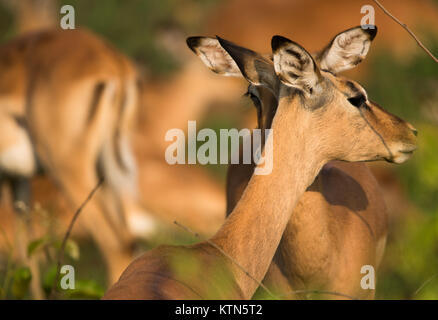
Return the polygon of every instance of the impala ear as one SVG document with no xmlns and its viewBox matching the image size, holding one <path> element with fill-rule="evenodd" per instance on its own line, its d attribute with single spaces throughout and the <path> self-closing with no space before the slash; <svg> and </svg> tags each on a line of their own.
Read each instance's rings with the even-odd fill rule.
<svg viewBox="0 0 438 320">
<path fill-rule="evenodd" d="M 353 68 L 357 65 L 365 58 L 369 50 L 372 41 L 375 37 L 377 33 L 377 26 L 368 26 L 368 29 L 363 29 L 359 26 L 345 31 L 335 36 L 328 46 L 317 56 L 321 69 L 330 71 L 335 74 Z"/>
<path fill-rule="evenodd" d="M 321 75 L 319 70 L 311 55 L 302 47 L 298 44 L 282 36 L 274 36 L 271 43 L 273 52 L 273 56 L 275 71 L 281 82 L 288 86 L 298 89 L 309 95 L 313 93 L 314 89 L 318 84 L 321 78 Z"/>
<path fill-rule="evenodd" d="M 243 77 L 237 65 L 231 57 L 222 47 L 219 42 L 216 38 L 204 37 L 189 37 L 186 41 L 188 46 L 195 54 L 199 56 L 206 66 L 214 72 L 223 75 L 228 76 Z"/>
<path fill-rule="evenodd" d="M 236 63 L 242 74 L 246 79 L 248 81 L 254 85 L 260 86 L 264 86 L 274 91 L 277 86 L 278 79 L 277 79 L 272 61 L 266 57 L 249 49 L 241 47 L 231 42 L 218 37 L 217 38 L 220 44 Z"/>
</svg>

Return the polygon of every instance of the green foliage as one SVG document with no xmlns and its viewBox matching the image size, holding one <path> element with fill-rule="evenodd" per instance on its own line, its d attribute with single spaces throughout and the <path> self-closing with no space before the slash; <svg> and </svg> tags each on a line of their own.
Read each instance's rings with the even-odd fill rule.
<svg viewBox="0 0 438 320">
<path fill-rule="evenodd" d="M 42 277 L 42 286 L 46 296 L 49 296 L 50 294 L 57 275 L 57 265 L 56 263 L 52 263 L 52 264 L 48 266 Z M 58 288 L 59 290 L 59 285 Z"/>
<path fill-rule="evenodd" d="M 63 291 L 68 299 L 101 299 L 104 294 L 104 289 L 96 281 L 92 280 L 75 280 L 75 289 Z"/>
<path fill-rule="evenodd" d="M 14 270 L 12 289 L 11 290 L 14 297 L 14 298 L 18 299 L 22 299 L 27 295 L 30 284 L 32 277 L 31 270 L 27 267 L 20 267 Z"/>
<path fill-rule="evenodd" d="M 65 245 L 64 252 L 64 254 L 71 258 L 71 259 L 76 261 L 79 260 L 80 256 L 80 249 L 77 243 L 74 241 L 70 239 L 68 239 Z M 62 241 L 56 241 L 54 244 L 54 245 L 57 250 L 60 250 L 61 249 Z"/>
<path fill-rule="evenodd" d="M 76 25 L 80 27 L 88 27 L 106 38 L 117 47 L 147 67 L 152 73 L 165 74 L 175 70 L 178 66 L 176 60 L 160 46 L 158 34 L 163 30 L 175 27 L 186 32 L 195 30 L 202 21 L 202 13 L 209 8 L 214 1 L 186 0 L 188 1 L 172 0 L 149 1 L 135 0 L 126 1 L 118 0 L 106 0 L 104 5 L 99 1 L 76 0 L 61 0 L 60 5 L 69 4 L 74 6 L 76 14 Z"/>
<path fill-rule="evenodd" d="M 57 276 L 57 268 L 59 252 L 62 245 L 63 235 L 59 236 L 52 233 L 50 225 L 54 222 L 48 217 L 38 216 L 42 225 L 48 226 L 48 231 L 45 236 L 30 240 L 26 247 L 27 259 L 37 259 L 39 267 L 41 270 L 40 274 L 32 274 L 32 270 L 27 266 L 23 265 L 21 261 L 17 261 L 13 259 L 13 253 L 16 248 L 8 242 L 5 234 L 1 233 L 5 237 L 5 241 L 8 243 L 9 253 L 6 259 L 7 263 L 0 273 L 0 299 L 28 299 L 33 297 L 30 286 L 33 277 L 40 277 L 42 289 L 46 298 L 50 296 L 54 284 Z M 86 277 L 79 279 L 75 276 L 75 290 L 69 289 L 63 290 L 58 282 L 55 288 L 56 293 L 55 297 L 65 299 L 98 299 L 103 296 L 104 289 L 100 283 L 100 277 L 89 279 L 86 278 L 90 276 L 86 268 L 78 267 Z M 77 265 L 82 265 L 81 256 L 81 252 L 79 244 L 69 238 L 65 243 L 64 254 L 62 264 L 73 264 L 76 270 Z M 31 213 L 36 216 L 37 210 L 33 209 Z M 62 274 L 58 276 L 58 280 L 62 280 Z M 86 257 L 86 263 L 90 262 L 89 257 Z M 90 253 L 85 250 L 86 255 Z M 87 248 L 92 246 L 87 245 Z"/>
<path fill-rule="evenodd" d="M 14 32 L 13 17 L 10 11 L 6 8 L 3 6 L 5 5 L 0 2 L 0 42 L 4 42 L 12 37 Z"/>
<path fill-rule="evenodd" d="M 433 119 L 427 116 L 427 111 L 429 107 L 438 109 L 437 101 L 438 83 L 438 65 L 422 51 L 418 49 L 418 53 L 407 62 L 402 63 L 389 54 L 384 52 L 379 54 L 371 63 L 371 72 L 367 86 L 369 96 L 390 111 L 413 123 L 418 130 L 419 147 L 411 160 L 396 169 L 411 202 L 416 206 L 402 213 L 393 213 L 401 216 L 390 230 L 389 238 L 384 260 L 379 277 L 377 292 L 377 298 L 404 299 L 438 299 L 438 265 L 438 132 L 437 119 Z M 438 39 L 429 40 L 433 52 L 438 52 Z"/>
<path fill-rule="evenodd" d="M 430 124 L 422 123 L 417 126 L 420 133 L 419 148 L 411 162 L 400 170 L 402 178 L 413 200 L 428 214 L 435 215 L 438 210 L 438 203 L 436 197 L 438 193 L 438 127 Z"/>
<path fill-rule="evenodd" d="M 29 257 L 33 256 L 32 255 L 46 244 L 47 244 L 48 240 L 46 237 L 44 237 L 32 241 L 28 244 L 27 251 L 28 258 Z"/>
<path fill-rule="evenodd" d="M 57 250 L 61 250 L 62 240 L 53 240 L 46 236 L 45 237 L 39 238 L 32 241 L 28 244 L 27 251 L 28 257 L 29 257 L 49 246 L 53 246 Z M 80 256 L 80 250 L 79 246 L 74 240 L 68 239 L 65 245 L 64 254 L 71 258 L 73 260 L 79 260 Z"/>
</svg>

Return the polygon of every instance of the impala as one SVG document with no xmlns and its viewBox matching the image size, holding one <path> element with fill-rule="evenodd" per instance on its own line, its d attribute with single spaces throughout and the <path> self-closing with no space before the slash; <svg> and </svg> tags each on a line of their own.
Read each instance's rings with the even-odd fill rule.
<svg viewBox="0 0 438 320">
<path fill-rule="evenodd" d="M 265 283 L 288 297 L 300 297 L 304 295 L 293 295 L 292 291 L 320 290 L 336 292 L 359 298 L 372 298 L 375 290 L 363 289 L 360 284 L 362 266 L 371 264 L 376 270 L 383 256 L 387 233 L 387 214 L 385 204 L 377 183 L 371 172 L 365 164 L 333 161 L 324 166 L 315 180 L 299 200 L 288 223 L 273 261 L 265 279 Z M 314 59 L 321 69 L 335 79 L 344 92 L 348 93 L 349 101 L 362 113 L 368 112 L 372 115 L 382 111 L 376 104 L 368 101 L 365 91 L 356 83 L 337 75 L 339 72 L 353 68 L 364 59 L 377 32 L 377 28 L 366 31 L 356 27 L 338 34 Z M 258 126 L 261 130 L 270 128 L 277 109 L 279 98 L 278 93 L 263 87 L 250 85 L 247 92 L 257 108 Z M 224 64 L 224 60 L 232 60 L 228 53 L 222 49 L 218 40 L 211 38 L 202 38 L 194 50 L 217 73 L 231 75 L 239 75 L 237 66 Z M 254 164 L 247 165 L 241 164 L 230 165 L 227 178 L 227 213 L 231 212 L 240 198 L 253 173 Z M 286 199 L 290 194 L 285 189 L 283 195 Z M 291 125 L 299 126 L 299 122 Z M 355 134 L 355 130 L 347 134 Z M 374 108 L 366 107 L 373 104 Z"/>
<path fill-rule="evenodd" d="M 100 248 L 107 263 L 110 281 L 115 281 L 131 259 L 132 237 L 125 221 L 125 215 L 131 217 L 143 213 L 138 201 L 136 179 L 136 165 L 130 149 L 129 141 L 133 118 L 137 107 L 137 75 L 133 65 L 126 57 L 90 32 L 83 30 L 47 30 L 26 35 L 11 41 L 0 48 L 0 163 L 0 175 L 11 182 L 15 202 L 20 201 L 29 202 L 29 180 L 40 168 L 48 174 L 65 194 L 71 205 L 72 210 L 76 210 L 96 185 L 100 177 L 104 178 L 104 184 L 82 213 L 78 221 L 89 231 Z"/>
<path fill-rule="evenodd" d="M 273 60 L 220 38 L 216 39 L 195 37 L 188 38 L 188 44 L 216 72 L 233 75 L 242 74 L 252 87 L 266 88 L 279 98 L 277 109 L 272 121 L 271 131 L 263 152 L 273 152 L 273 169 L 270 175 L 252 175 L 240 199 L 221 228 L 210 240 L 188 246 L 162 246 L 145 253 L 130 264 L 116 284 L 109 289 L 104 298 L 109 299 L 187 299 L 214 298 L 218 299 L 251 298 L 270 265 L 292 212 L 300 197 L 312 183 L 323 166 L 328 162 L 336 159 L 350 161 L 386 160 L 401 163 L 409 158 L 416 145 L 416 139 L 412 126 L 370 102 L 365 97 L 360 105 L 354 105 L 359 93 L 346 85 L 347 80 L 339 78 L 319 67 L 309 53 L 298 44 L 280 36 L 274 36 L 272 40 Z M 228 53 L 220 61 L 204 59 L 207 51 Z M 347 63 L 342 55 L 334 54 L 330 59 L 337 64 Z M 373 37 L 373 31 L 359 31 L 366 43 Z M 186 261 L 192 262 L 193 268 L 186 268 Z M 282 196 L 287 190 L 289 197 Z"/>
</svg>

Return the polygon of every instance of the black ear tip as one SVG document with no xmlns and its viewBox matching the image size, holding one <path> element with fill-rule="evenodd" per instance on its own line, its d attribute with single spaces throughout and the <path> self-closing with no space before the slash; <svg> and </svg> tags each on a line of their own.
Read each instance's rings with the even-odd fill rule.
<svg viewBox="0 0 438 320">
<path fill-rule="evenodd" d="M 363 31 L 364 31 L 370 36 L 370 40 L 372 40 L 376 37 L 378 29 L 376 25 L 366 25 L 362 26 Z"/>
<path fill-rule="evenodd" d="M 201 38 L 202 37 L 196 36 L 192 37 L 188 37 L 186 40 L 186 42 L 188 46 L 192 51 L 196 53 L 196 49 L 199 45 Z"/>
<path fill-rule="evenodd" d="M 222 38 L 217 35 L 216 34 L 216 39 L 218 40 L 220 45 L 224 48 L 225 48 L 232 44 L 231 42 L 226 40 Z"/>
<path fill-rule="evenodd" d="M 278 35 L 274 35 L 272 38 L 271 43 L 271 47 L 273 51 L 275 51 L 284 45 L 284 44 L 292 42 L 290 40 L 282 36 Z"/>
<path fill-rule="evenodd" d="M 217 39 L 219 43 L 222 47 L 224 49 L 231 55 L 233 56 L 232 53 L 238 46 L 232 42 L 224 39 L 218 36 L 216 36 Z"/>
</svg>

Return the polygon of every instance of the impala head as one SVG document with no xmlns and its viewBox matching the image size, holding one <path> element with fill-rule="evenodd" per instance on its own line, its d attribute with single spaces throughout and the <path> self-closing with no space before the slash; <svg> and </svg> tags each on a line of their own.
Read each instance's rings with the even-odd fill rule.
<svg viewBox="0 0 438 320">
<path fill-rule="evenodd" d="M 364 59 L 377 32 L 377 28 L 367 29 L 356 27 L 340 33 L 318 54 L 314 57 L 300 45 L 284 37 L 276 36 L 272 37 L 272 55 L 263 55 L 239 46 L 220 38 L 192 37 L 187 39 L 188 45 L 213 72 L 228 76 L 242 76 L 250 83 L 248 91 L 258 110 L 259 126 L 268 129 L 279 104 L 290 104 L 290 112 L 296 113 L 294 126 L 301 126 L 305 135 L 309 135 L 311 140 L 327 159 L 336 159 L 350 161 L 368 161 L 384 159 L 391 162 L 401 163 L 407 160 L 416 148 L 416 131 L 413 126 L 394 115 L 387 112 L 377 104 L 369 100 L 365 89 L 356 82 L 338 75 L 339 72 L 353 68 Z"/>
</svg>

